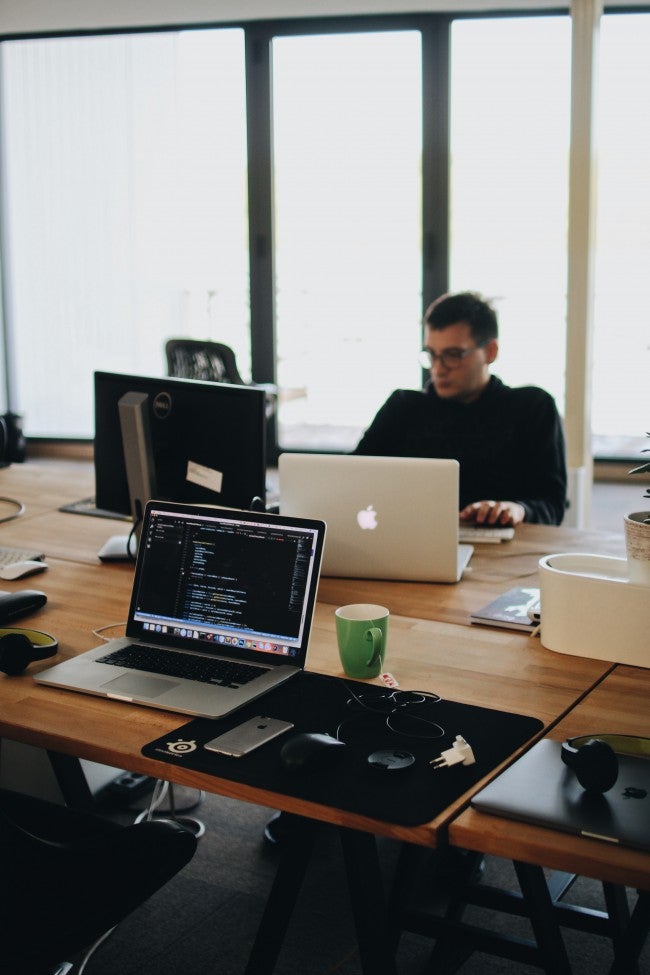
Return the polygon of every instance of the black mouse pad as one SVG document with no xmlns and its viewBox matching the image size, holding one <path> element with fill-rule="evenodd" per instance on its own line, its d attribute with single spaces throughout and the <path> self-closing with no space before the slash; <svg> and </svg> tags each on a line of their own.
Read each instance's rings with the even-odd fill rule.
<svg viewBox="0 0 650 975">
<path fill-rule="evenodd" d="M 145 756 L 263 789 L 324 804 L 401 825 L 418 825 L 429 821 L 544 727 L 540 719 L 428 697 L 409 691 L 393 691 L 376 685 L 310 673 L 303 673 L 222 720 L 195 719 L 142 748 Z M 204 749 L 205 742 L 257 715 L 292 721 L 295 728 L 240 758 L 229 758 Z M 297 773 L 284 770 L 280 757 L 282 747 L 296 732 L 319 732 L 337 736 L 347 744 L 341 759 L 329 768 L 319 768 Z M 476 764 L 435 769 L 428 764 L 451 746 L 459 734 L 473 747 Z M 416 758 L 412 766 L 384 772 L 367 764 L 367 756 L 384 748 L 410 752 Z"/>
</svg>

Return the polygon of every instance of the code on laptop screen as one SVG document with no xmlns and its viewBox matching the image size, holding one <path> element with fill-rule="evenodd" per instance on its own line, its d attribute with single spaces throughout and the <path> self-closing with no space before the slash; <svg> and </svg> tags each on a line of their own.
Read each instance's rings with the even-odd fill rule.
<svg viewBox="0 0 650 975">
<path fill-rule="evenodd" d="M 302 642 L 316 541 L 315 531 L 285 525 L 281 522 L 236 519 L 155 512 L 151 516 L 147 533 L 143 538 L 137 590 L 133 607 L 134 620 L 163 634 L 195 637 L 262 650 L 289 653 Z"/>
</svg>

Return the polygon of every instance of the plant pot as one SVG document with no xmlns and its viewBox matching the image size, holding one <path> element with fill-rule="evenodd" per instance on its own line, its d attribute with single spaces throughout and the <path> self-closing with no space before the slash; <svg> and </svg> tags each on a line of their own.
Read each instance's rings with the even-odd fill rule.
<svg viewBox="0 0 650 975">
<path fill-rule="evenodd" d="M 627 557 L 629 578 L 631 582 L 640 585 L 650 586 L 650 511 L 631 513 L 624 518 Z"/>
</svg>

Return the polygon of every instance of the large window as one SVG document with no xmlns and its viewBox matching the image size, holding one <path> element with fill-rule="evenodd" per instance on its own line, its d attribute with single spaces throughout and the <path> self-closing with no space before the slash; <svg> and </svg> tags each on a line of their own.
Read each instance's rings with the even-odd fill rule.
<svg viewBox="0 0 650 975">
<path fill-rule="evenodd" d="M 598 187 L 593 400 L 593 429 L 601 440 L 605 454 L 636 453 L 637 447 L 646 445 L 640 440 L 627 448 L 627 439 L 642 438 L 650 427 L 650 321 L 648 279 L 650 259 L 650 127 L 647 105 L 650 88 L 650 13 L 629 15 L 606 15 L 601 22 L 599 109 L 596 129 L 598 137 Z"/>
<path fill-rule="evenodd" d="M 500 322 L 500 353 L 494 369 L 510 385 L 536 384 L 554 394 L 560 411 L 564 405 L 570 85 L 570 20 L 567 16 L 458 21 L 452 26 L 451 73 L 451 125 L 450 286 L 452 290 L 477 290 L 494 299 Z"/>
<path fill-rule="evenodd" d="M 423 307 L 445 289 L 476 289 L 495 300 L 501 324 L 501 350 L 495 371 L 509 384 L 541 384 L 564 406 L 565 385 L 571 16 L 410 16 L 265 22 L 222 28 L 7 41 L 0 44 L 3 303 L 7 313 L 9 406 L 24 414 L 27 436 L 92 437 L 92 372 L 97 369 L 159 375 L 165 372 L 164 341 L 173 336 L 212 338 L 233 346 L 243 378 L 277 382 L 280 389 L 277 432 L 281 448 L 349 450 L 392 388 L 420 386 L 422 375 L 417 364 Z M 598 205 L 593 392 L 594 433 L 607 438 L 641 437 L 650 424 L 650 333 L 646 313 L 645 270 L 650 260 L 650 131 L 645 104 L 649 84 L 650 13 L 604 15 L 598 93 Z"/>
<path fill-rule="evenodd" d="M 25 413 L 25 431 L 32 436 L 88 437 L 93 435 L 92 374 L 94 369 L 164 375 L 163 341 L 176 334 L 218 338 L 236 348 L 243 374 L 250 373 L 244 64 L 243 31 L 227 30 L 6 42 L 2 47 L 3 159 L 8 249 L 5 272 L 12 349 L 13 407 Z"/>
<path fill-rule="evenodd" d="M 351 449 L 385 398 L 397 386 L 417 386 L 421 379 L 417 358 L 421 332 L 421 175 L 422 119 L 421 43 L 418 31 L 280 37 L 273 40 L 273 148 L 278 381 L 284 395 L 280 407 L 280 445 Z"/>
</svg>

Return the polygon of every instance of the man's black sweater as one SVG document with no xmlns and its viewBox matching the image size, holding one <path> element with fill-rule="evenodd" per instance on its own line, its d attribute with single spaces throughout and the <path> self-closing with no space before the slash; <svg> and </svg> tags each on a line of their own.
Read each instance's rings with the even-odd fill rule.
<svg viewBox="0 0 650 975">
<path fill-rule="evenodd" d="M 519 502 L 526 511 L 525 521 L 552 524 L 561 524 L 566 504 L 566 467 L 563 429 L 553 398 L 545 391 L 534 386 L 511 388 L 493 375 L 479 399 L 467 404 L 440 398 L 430 383 L 423 391 L 395 390 L 383 405 L 353 453 L 368 455 L 444 458 L 457 459 L 460 465 L 460 508 L 478 500 L 506 500 Z"/>
</svg>

